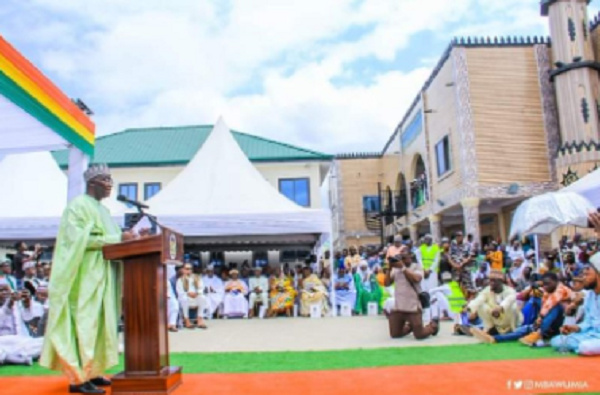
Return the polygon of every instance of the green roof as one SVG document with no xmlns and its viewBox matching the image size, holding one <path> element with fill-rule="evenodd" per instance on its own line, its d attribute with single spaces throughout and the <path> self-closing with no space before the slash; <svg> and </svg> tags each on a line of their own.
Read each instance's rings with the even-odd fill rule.
<svg viewBox="0 0 600 395">
<path fill-rule="evenodd" d="M 166 127 L 129 129 L 113 134 L 97 138 L 93 163 L 105 163 L 113 167 L 163 166 L 172 165 L 185 165 L 191 160 L 207 138 L 213 128 L 213 125 Z M 256 136 L 238 132 L 232 131 L 234 137 L 244 152 L 251 161 L 258 162 L 295 161 L 316 160 L 332 160 L 333 156 Z M 61 167 L 66 168 L 68 164 L 68 150 L 63 150 L 52 153 Z"/>
</svg>

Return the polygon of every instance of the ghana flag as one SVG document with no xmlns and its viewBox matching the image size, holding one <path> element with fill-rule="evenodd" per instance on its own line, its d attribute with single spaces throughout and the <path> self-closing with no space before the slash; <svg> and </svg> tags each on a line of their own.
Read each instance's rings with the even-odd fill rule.
<svg viewBox="0 0 600 395">
<path fill-rule="evenodd" d="M 95 125 L 66 95 L 47 78 L 30 62 L 5 40 L 0 35 L 0 116 L 3 126 L 0 134 L 5 142 L 12 140 L 16 146 L 15 151 L 29 147 L 24 143 L 31 139 L 31 146 L 40 149 L 45 147 L 49 149 L 55 149 L 61 146 L 73 145 L 89 156 L 93 155 L 95 139 Z"/>
</svg>

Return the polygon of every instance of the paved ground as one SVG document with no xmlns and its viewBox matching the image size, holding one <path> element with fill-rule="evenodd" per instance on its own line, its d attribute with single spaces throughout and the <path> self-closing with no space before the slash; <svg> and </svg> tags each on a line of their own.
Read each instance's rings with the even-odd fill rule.
<svg viewBox="0 0 600 395">
<path fill-rule="evenodd" d="M 403 339 L 393 339 L 389 337 L 387 318 L 381 317 L 341 317 L 317 319 L 303 318 L 290 318 L 239 320 L 211 320 L 206 322 L 210 329 L 204 330 L 197 329 L 193 330 L 182 329 L 179 333 L 170 333 L 170 352 L 228 352 L 251 351 L 298 351 L 396 347 L 427 346 L 478 343 L 473 337 L 452 336 L 452 322 L 443 322 L 438 336 L 422 341 L 416 341 L 412 335 Z"/>
</svg>

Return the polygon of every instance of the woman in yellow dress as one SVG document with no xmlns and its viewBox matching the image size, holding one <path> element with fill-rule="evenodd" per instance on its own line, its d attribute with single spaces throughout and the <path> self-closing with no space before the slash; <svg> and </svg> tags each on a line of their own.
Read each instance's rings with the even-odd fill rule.
<svg viewBox="0 0 600 395">
<path fill-rule="evenodd" d="M 300 315 L 305 317 L 310 316 L 310 306 L 314 304 L 320 304 L 322 317 L 323 316 L 328 313 L 329 309 L 328 296 L 328 292 L 327 290 L 319 278 L 314 274 L 309 266 L 303 267 L 303 277 L 299 286 L 301 294 L 300 307 Z"/>
<path fill-rule="evenodd" d="M 291 278 L 284 275 L 281 267 L 276 267 L 274 275 L 273 274 L 269 280 L 270 290 L 269 298 L 270 300 L 270 308 L 268 313 L 268 317 L 272 317 L 284 313 L 291 318 L 296 292 L 293 287 Z"/>
</svg>

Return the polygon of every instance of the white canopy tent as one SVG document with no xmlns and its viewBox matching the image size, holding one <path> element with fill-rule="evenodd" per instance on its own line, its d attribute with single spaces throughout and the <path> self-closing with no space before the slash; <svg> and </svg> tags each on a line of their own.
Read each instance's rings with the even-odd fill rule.
<svg viewBox="0 0 600 395">
<path fill-rule="evenodd" d="M 279 243 L 298 243 L 314 245 L 321 234 L 330 232 L 330 216 L 326 210 L 307 209 L 299 206 L 281 194 L 272 186 L 250 162 L 237 143 L 223 120 L 219 119 L 206 141 L 184 170 L 160 192 L 146 203 L 150 206 L 150 212 L 157 217 L 160 223 L 176 230 L 203 243 L 237 243 L 252 244 L 275 240 Z"/>
<path fill-rule="evenodd" d="M 60 217 L 68 199 L 83 192 L 84 184 L 82 175 L 87 167 L 88 155 L 93 154 L 95 126 L 86 114 L 19 52 L 0 36 L 0 133 L 0 175 L 3 181 L 0 203 L 0 239 L 46 239 L 55 237 Z M 60 170 L 48 151 L 69 148 L 69 175 L 68 179 Z"/>
<path fill-rule="evenodd" d="M 28 240 L 43 239 L 51 239 L 56 236 L 60 217 L 67 202 L 67 179 L 49 152 L 35 152 L 10 155 L 5 156 L 0 162 L 0 177 L 3 181 L 2 190 L 0 194 L 0 239 L 5 240 L 24 239 Z"/>
<path fill-rule="evenodd" d="M 0 116 L 2 120 L 0 123 L 0 134 L 2 142 L 0 144 L 0 155 L 37 151 L 49 151 L 63 149 L 69 145 L 67 141 L 60 135 L 56 133 L 36 119 L 28 114 L 27 112 L 0 94 Z"/>
<path fill-rule="evenodd" d="M 32 152 L 7 155 L 0 160 L 0 179 L 4 180 L 0 195 L 0 240 L 48 240 L 56 237 L 61 216 L 67 204 L 67 178 L 49 152 Z M 114 194 L 103 202 L 113 214 L 122 211 L 123 205 L 116 201 Z"/>
<path fill-rule="evenodd" d="M 19 52 L 0 36 L 0 109 L 0 158 L 6 155 L 29 152 L 47 151 L 69 148 L 69 172 L 67 197 L 71 198 L 83 192 L 84 187 L 82 175 L 87 167 L 88 155 L 92 155 L 94 148 L 94 139 L 95 127 L 93 123 L 83 111 Z"/>
</svg>

